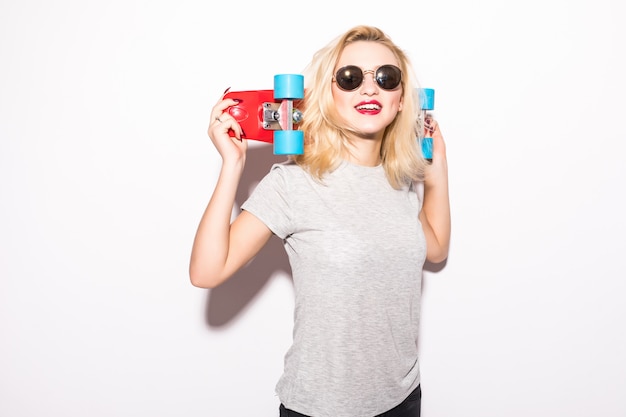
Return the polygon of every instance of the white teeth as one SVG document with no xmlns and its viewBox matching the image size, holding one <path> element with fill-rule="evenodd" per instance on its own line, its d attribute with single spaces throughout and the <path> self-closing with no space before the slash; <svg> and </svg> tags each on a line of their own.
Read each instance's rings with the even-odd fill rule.
<svg viewBox="0 0 626 417">
<path fill-rule="evenodd" d="M 381 107 L 379 105 L 373 104 L 363 104 L 365 105 L 360 105 L 356 107 L 357 109 L 370 110 L 380 110 Z"/>
</svg>

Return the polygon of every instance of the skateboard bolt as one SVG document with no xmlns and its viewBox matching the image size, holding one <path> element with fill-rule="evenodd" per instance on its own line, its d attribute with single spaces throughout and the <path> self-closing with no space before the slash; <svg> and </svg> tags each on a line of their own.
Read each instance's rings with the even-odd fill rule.
<svg viewBox="0 0 626 417">
<path fill-rule="evenodd" d="M 303 116 L 302 112 L 299 110 L 294 110 L 292 116 L 293 121 L 294 123 L 298 123 L 302 120 Z"/>
</svg>

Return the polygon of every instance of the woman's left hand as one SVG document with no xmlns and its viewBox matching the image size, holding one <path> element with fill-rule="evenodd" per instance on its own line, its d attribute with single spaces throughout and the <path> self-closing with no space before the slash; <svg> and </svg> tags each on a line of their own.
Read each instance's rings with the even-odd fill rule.
<svg viewBox="0 0 626 417">
<path fill-rule="evenodd" d="M 433 144 L 432 157 L 432 161 L 426 169 L 425 185 L 428 186 L 440 184 L 447 186 L 448 179 L 447 177 L 448 169 L 447 165 L 446 146 L 438 122 L 431 117 L 427 117 L 425 121 L 425 134 L 432 138 Z"/>
</svg>

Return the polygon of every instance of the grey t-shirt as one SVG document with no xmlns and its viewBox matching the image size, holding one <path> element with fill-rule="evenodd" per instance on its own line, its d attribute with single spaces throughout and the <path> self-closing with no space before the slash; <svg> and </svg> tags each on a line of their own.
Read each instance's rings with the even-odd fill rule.
<svg viewBox="0 0 626 417">
<path fill-rule="evenodd" d="M 417 343 L 420 313 L 421 278 L 426 252 L 426 242 L 418 217 L 421 201 L 414 186 L 395 191 L 388 182 L 382 166 L 366 167 L 345 162 L 320 183 L 294 163 L 275 164 L 241 208 L 257 217 L 283 240 L 291 264 L 295 293 L 293 344 L 285 355 L 284 372 L 276 386 L 277 396 L 287 408 L 312 417 L 365 417 L 377 415 L 399 405 L 420 382 Z"/>
</svg>

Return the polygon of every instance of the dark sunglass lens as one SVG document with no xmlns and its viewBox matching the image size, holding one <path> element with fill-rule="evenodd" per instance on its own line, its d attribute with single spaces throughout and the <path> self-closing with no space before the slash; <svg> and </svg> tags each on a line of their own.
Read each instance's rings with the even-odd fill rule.
<svg viewBox="0 0 626 417">
<path fill-rule="evenodd" d="M 378 68 L 376 72 L 376 80 L 380 87 L 386 90 L 392 90 L 396 88 L 400 84 L 401 80 L 401 72 L 399 68 L 395 66 L 391 65 L 385 65 Z"/>
<path fill-rule="evenodd" d="M 351 91 L 357 89 L 361 84 L 363 80 L 363 74 L 360 68 L 353 66 L 347 66 L 339 69 L 336 74 L 335 78 L 337 83 L 340 88 L 347 91 Z"/>
</svg>

